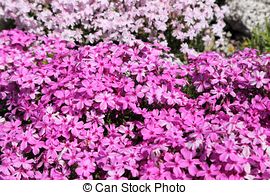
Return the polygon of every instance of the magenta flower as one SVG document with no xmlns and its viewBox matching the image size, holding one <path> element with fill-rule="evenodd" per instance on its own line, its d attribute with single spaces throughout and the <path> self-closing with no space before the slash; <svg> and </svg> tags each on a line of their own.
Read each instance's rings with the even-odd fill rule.
<svg viewBox="0 0 270 195">
<path fill-rule="evenodd" d="M 124 171 L 124 169 L 119 169 L 115 171 L 108 172 L 109 176 L 107 179 L 110 180 L 127 180 L 127 178 L 123 177 Z"/>
<path fill-rule="evenodd" d="M 27 159 L 23 157 L 20 157 L 13 162 L 13 166 L 17 168 L 21 168 L 19 167 L 26 169 L 26 170 L 30 170 L 32 167 L 32 163 L 35 161 L 31 159 L 29 160 L 27 160 Z"/>
<path fill-rule="evenodd" d="M 217 145 L 216 144 L 215 149 L 218 154 L 220 154 L 219 159 L 224 162 L 227 162 L 228 158 L 229 159 L 233 161 L 238 161 L 238 157 L 235 150 L 236 148 L 236 147 L 232 141 L 227 141 L 224 143 L 224 147 L 223 145 Z"/>
<path fill-rule="evenodd" d="M 180 166 L 180 163 L 179 163 L 181 159 L 181 157 L 180 153 L 176 153 L 175 155 L 169 154 L 171 153 L 166 153 L 164 157 L 165 161 L 167 161 L 166 165 L 168 166 L 166 167 L 172 168 L 173 172 L 173 174 L 174 174 L 176 178 L 182 178 L 182 177 L 184 174 L 182 170 L 182 166 Z"/>
<path fill-rule="evenodd" d="M 196 166 L 196 165 L 201 163 L 200 162 L 198 159 L 193 159 L 193 155 L 194 156 L 192 152 L 186 149 L 182 149 L 181 152 L 182 155 L 184 159 L 180 159 L 178 160 L 179 166 L 183 168 L 187 168 L 190 175 L 194 176 L 196 175 L 198 170 Z"/>
<path fill-rule="evenodd" d="M 79 165 L 77 169 L 76 168 L 76 173 L 81 176 L 86 177 L 84 178 L 89 178 L 89 177 L 91 174 L 92 173 L 95 171 L 95 164 L 92 160 L 88 159 L 84 159 L 83 161 L 80 161 L 78 165 Z"/>
<path fill-rule="evenodd" d="M 258 164 L 259 162 L 260 169 L 263 174 L 270 166 L 269 154 L 266 154 L 263 150 L 259 149 L 256 150 L 256 156 L 255 153 L 253 158 Z"/>
<path fill-rule="evenodd" d="M 114 97 L 110 94 L 106 92 L 105 92 L 101 94 L 100 94 L 95 97 L 95 101 L 99 103 L 100 103 L 100 109 L 103 111 L 107 110 L 108 106 L 111 108 L 113 108 L 115 105 Z"/>
<path fill-rule="evenodd" d="M 263 103 L 267 101 L 265 101 L 258 95 L 257 95 L 251 100 L 253 101 L 251 101 L 254 108 L 260 110 L 261 111 L 265 109 L 266 109 L 266 105 Z"/>
<path fill-rule="evenodd" d="M 170 54 L 164 46 L 136 41 L 131 45 L 107 43 L 102 42 L 93 46 L 82 46 L 69 43 L 57 38 L 37 36 L 14 30 L 0 32 L 0 179 L 7 179 L 270 179 L 270 132 L 269 65 L 269 54 L 258 54 L 256 50 L 246 49 L 227 57 L 215 52 L 205 52 L 196 57 L 189 57 L 188 64 L 182 64 Z M 190 16 L 186 22 L 192 22 Z"/>
<path fill-rule="evenodd" d="M 202 166 L 202 170 L 201 170 L 197 172 L 197 176 L 203 177 L 204 179 L 209 180 L 215 180 L 217 175 L 221 174 L 220 173 L 220 167 L 221 167 L 220 165 L 218 166 L 212 164 L 210 167 L 208 165 L 204 165 Z"/>
<path fill-rule="evenodd" d="M 2 162 L 1 166 L 0 167 L 0 173 L 1 173 L 7 176 L 11 175 L 15 172 L 15 168 L 13 166 L 15 165 L 13 165 L 9 162 Z"/>
<path fill-rule="evenodd" d="M 264 85 L 266 85 L 269 81 L 269 79 L 264 78 L 266 74 L 266 73 L 261 71 L 259 72 L 260 71 L 255 71 L 254 75 L 253 73 L 254 77 L 252 78 L 251 79 L 251 85 L 255 85 L 257 87 L 255 88 L 260 88 Z"/>
<path fill-rule="evenodd" d="M 20 147 L 21 151 L 22 150 L 26 149 L 29 144 L 32 145 L 30 144 L 35 144 L 36 141 L 35 140 L 33 136 L 33 132 L 29 131 L 26 132 L 26 133 L 19 135 L 17 135 L 17 139 L 20 140 L 21 140 Z"/>
</svg>

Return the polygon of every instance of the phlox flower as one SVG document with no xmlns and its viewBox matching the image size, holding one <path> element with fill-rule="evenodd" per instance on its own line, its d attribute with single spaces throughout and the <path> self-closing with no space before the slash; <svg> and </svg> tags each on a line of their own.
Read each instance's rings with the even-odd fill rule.
<svg viewBox="0 0 270 195">
<path fill-rule="evenodd" d="M 103 111 L 107 110 L 107 109 L 109 105 L 112 109 L 115 105 L 114 97 L 110 94 L 107 92 L 103 92 L 105 93 L 100 94 L 95 97 L 95 101 L 99 103 L 100 103 L 100 109 Z"/>
<path fill-rule="evenodd" d="M 197 56 L 189 56 L 188 63 L 184 64 L 168 53 L 168 48 L 158 43 L 152 44 L 135 40 L 132 45 L 108 42 L 101 42 L 92 46 L 82 46 L 67 42 L 59 38 L 34 35 L 17 30 L 10 30 L 0 32 L 0 179 L 7 179 L 270 179 L 270 150 L 269 111 L 270 107 L 267 54 L 258 54 L 257 50 L 247 49 L 237 52 L 230 57 L 214 52 L 204 52 Z M 197 6 L 187 9 L 196 14 L 187 13 L 189 22 L 195 17 L 200 19 Z M 184 8 L 182 3 L 176 3 L 173 9 L 177 14 Z M 192 36 L 201 30 L 197 23 L 190 30 Z M 64 31 L 65 36 L 80 36 L 80 32 Z M 165 14 L 159 22 L 153 24 L 164 25 L 169 18 Z M 185 25 L 174 22 L 176 28 L 185 28 Z M 147 1 L 144 9 L 154 7 Z M 57 1 L 52 1 L 53 5 L 58 4 L 60 10 L 62 5 Z M 114 34 L 107 25 L 106 29 L 108 34 Z M 261 77 L 261 81 L 254 82 L 255 76 Z M 96 36 L 103 36 L 101 28 Z M 33 78 L 33 85 L 28 83 L 29 78 Z M 151 14 L 146 17 L 156 17 L 156 14 Z M 119 2 L 119 11 L 123 8 Z M 207 20 L 199 24 L 204 26 Z M 134 6 L 135 1 L 128 1 Z M 92 8 L 87 7 L 90 14 Z M 167 12 L 162 8 L 159 12 Z M 151 34 L 151 27 L 147 31 Z"/>
<path fill-rule="evenodd" d="M 78 168 L 76 169 L 76 173 L 81 176 L 88 178 L 91 174 L 92 173 L 95 171 L 95 163 L 93 162 L 89 159 L 85 159 L 81 161 L 78 164 Z"/>
<path fill-rule="evenodd" d="M 250 85 L 255 85 L 257 89 L 258 88 L 262 88 L 261 87 L 269 82 L 269 79 L 264 78 L 266 73 L 261 71 L 262 72 L 256 71 L 255 71 L 253 75 L 255 77 L 252 77 L 250 83 L 252 84 Z"/>
</svg>

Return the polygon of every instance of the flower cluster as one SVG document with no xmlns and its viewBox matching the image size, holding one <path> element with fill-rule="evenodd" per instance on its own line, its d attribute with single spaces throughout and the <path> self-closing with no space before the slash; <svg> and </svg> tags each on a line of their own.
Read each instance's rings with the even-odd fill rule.
<svg viewBox="0 0 270 195">
<path fill-rule="evenodd" d="M 153 45 L 141 42 L 137 42 L 132 46 L 103 43 L 93 46 L 79 47 L 71 43 L 53 38 L 41 37 L 15 30 L 11 31 L 3 31 L 0 36 L 0 178 L 5 179 L 270 179 L 270 89 L 269 74 L 270 56 L 264 55 L 258 56 L 255 50 L 245 50 L 234 55 L 228 59 L 216 53 L 205 53 L 194 59 L 190 59 L 190 65 L 182 65 L 166 54 L 167 48 L 157 44 Z"/>
<path fill-rule="evenodd" d="M 183 53 L 190 53 L 195 52 L 185 43 L 193 41 L 199 36 L 207 47 L 212 47 L 216 44 L 217 47 L 224 43 L 223 29 L 224 25 L 223 18 L 226 11 L 228 10 L 224 7 L 220 8 L 213 0 L 204 0 L 200 1 L 194 0 L 127 0 L 115 0 L 111 1 L 107 0 L 57 0 L 53 1 L 49 0 L 39 0 L 35 1 L 21 0 L 16 1 L 10 0 L 0 1 L 0 17 L 15 20 L 16 26 L 31 32 L 59 36 L 66 40 L 75 40 L 84 43 L 94 43 L 107 40 L 133 44 L 135 39 L 139 38 L 153 42 L 157 41 L 166 44 L 168 40 L 172 42 L 178 41 Z M 220 38 L 214 42 L 216 37 Z"/>
<path fill-rule="evenodd" d="M 255 26 L 259 26 L 261 28 L 265 28 L 265 25 L 270 16 L 270 1 L 268 0 L 231 0 L 228 4 L 228 8 L 230 9 L 230 13 L 228 13 L 228 17 L 233 21 L 241 21 L 249 30 L 253 30 Z"/>
</svg>

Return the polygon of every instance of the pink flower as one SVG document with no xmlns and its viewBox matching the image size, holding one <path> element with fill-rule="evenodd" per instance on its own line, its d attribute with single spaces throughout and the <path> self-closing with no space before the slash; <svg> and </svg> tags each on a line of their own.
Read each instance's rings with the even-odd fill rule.
<svg viewBox="0 0 270 195">
<path fill-rule="evenodd" d="M 105 92 L 103 93 L 102 93 L 96 96 L 95 99 L 96 102 L 100 103 L 100 109 L 103 111 L 107 110 L 108 106 L 110 106 L 110 108 L 114 108 L 115 104 L 114 98 L 110 93 L 106 92 Z"/>
<path fill-rule="evenodd" d="M 106 178 L 109 180 L 127 180 L 127 178 L 123 177 L 124 171 L 125 173 L 124 169 L 120 169 L 112 172 L 108 172 L 109 176 L 109 177 Z"/>
<path fill-rule="evenodd" d="M 134 131 L 133 133 L 134 125 L 135 124 L 130 123 L 128 127 L 121 125 L 119 128 L 119 132 L 123 133 L 124 136 L 130 136 L 132 138 L 136 137 L 135 136 Z"/>
<path fill-rule="evenodd" d="M 160 45 L 137 41 L 131 45 L 102 42 L 93 46 L 79 46 L 56 38 L 31 35 L 17 30 L 0 32 L 0 164 L 0 179 L 270 179 L 270 152 L 269 83 L 262 82 L 258 88 L 251 83 L 256 71 L 264 79 L 268 80 L 270 75 L 266 72 L 269 58 L 268 54 L 258 54 L 256 50 L 247 49 L 240 51 L 229 57 L 213 52 L 205 52 L 196 57 L 189 56 L 188 64 L 184 65 L 168 53 L 168 48 Z M 195 6 L 194 15 L 192 8 L 188 14 L 188 22 L 192 22 L 192 17 L 200 18 L 199 9 Z M 198 29 L 198 23 L 190 31 L 191 38 Z M 159 22 L 153 24 L 166 24 L 166 13 Z M 181 11 L 180 5 L 176 3 L 174 13 Z M 81 35 L 68 30 L 67 34 L 75 36 Z M 33 84 L 28 83 L 29 78 L 33 78 Z M 188 37 L 190 33 L 186 32 L 182 37 Z M 123 9 L 119 3 L 119 10 Z M 152 6 L 146 1 L 147 6 Z"/>
<path fill-rule="evenodd" d="M 264 85 L 266 85 L 269 81 L 269 79 L 264 78 L 266 74 L 266 72 L 258 71 L 256 70 L 253 75 L 255 76 L 252 78 L 251 79 L 251 85 L 256 85 L 256 88 L 260 88 Z"/>
<path fill-rule="evenodd" d="M 31 159 L 29 160 L 27 160 L 27 159 L 23 157 L 20 157 L 13 162 L 14 167 L 19 168 L 21 167 L 25 169 L 30 170 L 32 167 L 32 163 L 35 161 Z"/>
<path fill-rule="evenodd" d="M 33 136 L 33 131 L 28 131 L 25 133 L 17 136 L 18 141 L 19 140 L 21 140 L 20 149 L 22 150 L 26 149 L 29 144 L 35 144 L 36 141 Z"/>
<path fill-rule="evenodd" d="M 1 173 L 7 176 L 11 175 L 15 172 L 15 168 L 12 166 L 15 166 L 8 162 L 2 162 L 1 166 L 0 167 L 0 173 Z"/>
<path fill-rule="evenodd" d="M 92 173 L 95 171 L 95 164 L 92 160 L 88 159 L 83 159 L 85 160 L 80 161 L 78 165 L 78 168 L 76 169 L 76 173 L 81 176 L 88 178 L 91 174 Z"/>
<path fill-rule="evenodd" d="M 165 93 L 164 96 L 166 98 L 169 105 L 173 105 L 181 102 L 180 95 L 178 92 L 167 92 L 169 93 Z"/>
<path fill-rule="evenodd" d="M 173 169 L 173 173 L 175 176 L 175 177 L 180 179 L 184 174 L 182 170 L 182 166 L 180 166 L 180 160 L 182 159 L 180 153 L 176 153 L 175 155 L 169 154 L 171 153 L 166 153 L 164 157 L 165 161 L 167 161 L 166 165 L 168 166 L 166 167 L 169 167 Z"/>
<path fill-rule="evenodd" d="M 270 167 L 269 154 L 267 154 L 262 150 L 258 148 L 256 150 L 256 155 L 255 153 L 253 159 L 257 162 L 259 163 L 260 169 L 263 174 L 267 169 L 268 168 Z"/>
<path fill-rule="evenodd" d="M 237 161 L 238 159 L 238 157 L 235 150 L 236 148 L 233 142 L 231 141 L 226 141 L 224 144 L 224 146 L 220 145 L 216 145 L 215 148 L 216 151 L 219 155 L 220 153 L 219 159 L 224 162 L 227 162 L 228 158 L 233 161 Z"/>
<path fill-rule="evenodd" d="M 74 117 L 69 123 L 69 130 L 74 136 L 78 136 L 81 129 L 83 129 L 84 125 L 82 121 L 81 120 L 80 122 L 78 117 Z"/>
<path fill-rule="evenodd" d="M 218 165 L 220 166 L 217 166 L 213 164 L 209 167 L 208 165 L 204 165 L 202 166 L 202 170 L 198 171 L 197 176 L 204 177 L 204 179 L 209 180 L 215 180 L 217 175 L 221 174 L 220 173 L 220 167 L 222 166 Z"/>
<path fill-rule="evenodd" d="M 260 97 L 262 96 L 257 95 L 252 99 L 251 103 L 252 102 L 253 107 L 257 109 L 262 111 L 262 110 L 266 109 L 266 105 L 263 103 L 267 102 Z"/>
<path fill-rule="evenodd" d="M 195 176 L 197 174 L 198 170 L 196 166 L 196 165 L 201 163 L 200 162 L 198 159 L 193 159 L 193 155 L 194 156 L 192 152 L 184 148 L 181 151 L 181 153 L 184 159 L 179 159 L 177 162 L 181 168 L 187 168 L 190 175 Z"/>
<path fill-rule="evenodd" d="M 219 73 L 221 74 L 217 73 L 216 73 L 213 75 L 214 79 L 212 79 L 211 84 L 213 84 L 213 85 L 218 83 L 225 84 L 227 83 L 227 80 L 225 78 L 225 73 L 223 72 Z"/>
<path fill-rule="evenodd" d="M 146 128 L 142 129 L 141 132 L 144 138 L 144 139 L 148 140 L 146 139 L 156 138 L 154 137 L 159 136 L 163 133 L 163 129 L 153 124 L 147 124 Z"/>
</svg>

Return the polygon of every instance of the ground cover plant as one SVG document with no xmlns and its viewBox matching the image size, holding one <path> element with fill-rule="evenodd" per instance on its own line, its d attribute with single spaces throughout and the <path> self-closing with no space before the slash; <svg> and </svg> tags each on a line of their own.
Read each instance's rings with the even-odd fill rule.
<svg viewBox="0 0 270 195">
<path fill-rule="evenodd" d="M 157 44 L 151 44 L 138 41 L 131 46 L 125 44 L 101 43 L 95 46 L 80 46 L 58 39 L 26 33 L 18 30 L 0 32 L 0 179 L 7 179 L 270 179 L 270 173 L 270 104 L 269 95 L 270 89 L 269 74 L 270 54 L 258 54 L 257 50 L 247 49 L 237 52 L 229 58 L 215 52 L 204 53 L 196 57 L 191 57 L 185 66 L 168 53 L 168 48 Z"/>
<path fill-rule="evenodd" d="M 242 46 L 243 47 L 249 47 L 257 49 L 262 52 L 270 52 L 270 21 L 266 20 L 265 25 L 264 27 L 260 26 L 258 26 L 253 29 L 251 37 L 245 40 Z"/>
<path fill-rule="evenodd" d="M 182 53 L 189 53 L 196 54 L 195 50 L 201 52 L 205 48 L 216 49 L 226 44 L 223 29 L 225 25 L 223 18 L 227 10 L 225 6 L 219 7 L 214 0 L 204 0 L 200 1 L 194 0 L 121 0 L 76 0 L 72 1 L 66 0 L 40 0 L 36 1 L 22 0 L 15 1 L 11 0 L 0 1 L 0 18 L 14 21 L 16 27 L 27 31 L 39 34 L 45 34 L 60 37 L 63 39 L 76 41 L 82 44 L 94 44 L 109 40 L 122 43 L 133 44 L 136 39 L 140 39 L 150 42 L 158 42 L 169 45 L 177 53 L 180 48 Z"/>
</svg>

